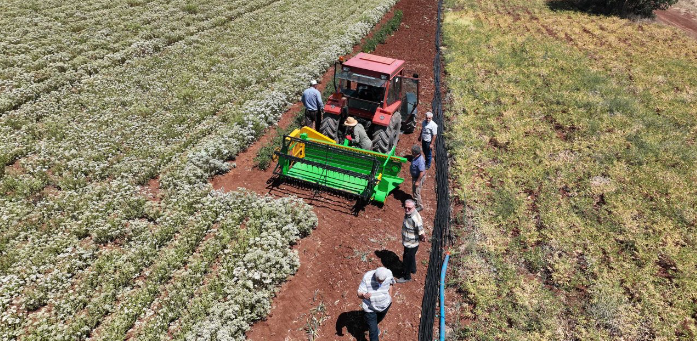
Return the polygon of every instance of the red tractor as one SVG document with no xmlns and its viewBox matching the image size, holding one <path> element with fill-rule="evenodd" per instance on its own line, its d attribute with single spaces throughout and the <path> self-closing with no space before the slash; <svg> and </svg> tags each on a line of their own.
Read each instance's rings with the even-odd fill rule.
<svg viewBox="0 0 697 341">
<path fill-rule="evenodd" d="M 404 61 L 365 53 L 361 53 L 343 63 L 342 58 L 335 66 L 334 85 L 335 91 L 329 98 L 324 108 L 325 115 L 321 123 L 320 133 L 334 140 L 338 143 L 342 142 L 344 135 L 343 121 L 349 116 L 355 117 L 364 127 L 372 139 L 372 150 L 383 153 L 388 153 L 397 144 L 401 128 L 407 133 L 413 132 L 416 124 L 416 109 L 419 102 L 419 82 L 418 75 L 413 73 L 408 75 L 404 68 Z"/>
</svg>

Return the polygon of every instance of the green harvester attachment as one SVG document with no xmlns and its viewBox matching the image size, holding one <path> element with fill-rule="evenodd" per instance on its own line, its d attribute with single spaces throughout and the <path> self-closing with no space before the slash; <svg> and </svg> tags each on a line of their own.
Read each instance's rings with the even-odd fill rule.
<svg viewBox="0 0 697 341">
<path fill-rule="evenodd" d="M 398 176 L 402 165 L 407 159 L 394 155 L 394 148 L 387 154 L 347 146 L 338 144 L 328 137 L 308 127 L 303 127 L 284 137 L 280 151 L 274 152 L 278 159 L 278 163 L 273 173 L 281 178 L 296 180 L 317 187 L 336 191 L 355 196 L 366 202 L 373 200 L 383 203 L 388 194 L 405 180 Z"/>
</svg>

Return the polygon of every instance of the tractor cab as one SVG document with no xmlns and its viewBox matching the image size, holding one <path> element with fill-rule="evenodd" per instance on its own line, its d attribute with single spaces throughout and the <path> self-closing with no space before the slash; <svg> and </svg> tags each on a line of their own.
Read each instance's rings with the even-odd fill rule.
<svg viewBox="0 0 697 341">
<path fill-rule="evenodd" d="M 364 127 L 372 139 L 372 150 L 383 153 L 389 152 L 398 142 L 399 134 L 402 129 L 407 133 L 413 132 L 416 122 L 416 108 L 418 104 L 419 92 L 419 82 L 418 75 L 404 71 L 404 61 L 365 53 L 361 53 L 345 62 L 341 59 L 335 66 L 334 86 L 335 90 L 328 100 L 324 108 L 325 114 L 321 124 L 320 132 L 338 143 L 342 142 L 344 134 L 343 122 L 349 116 L 355 117 Z"/>
</svg>

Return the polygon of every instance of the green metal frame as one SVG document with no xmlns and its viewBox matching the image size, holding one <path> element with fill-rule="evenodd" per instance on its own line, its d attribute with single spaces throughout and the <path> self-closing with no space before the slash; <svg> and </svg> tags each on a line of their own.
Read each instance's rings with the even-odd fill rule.
<svg viewBox="0 0 697 341">
<path fill-rule="evenodd" d="M 289 178 L 301 181 L 316 186 L 354 195 L 365 201 L 374 200 L 378 202 L 384 202 L 388 194 L 404 181 L 399 175 L 402 163 L 406 163 L 406 159 L 394 155 L 395 148 L 388 154 L 379 153 L 341 145 L 324 140 L 309 138 L 307 134 L 298 134 L 299 136 L 285 136 L 280 151 L 274 152 L 278 157 L 278 163 L 273 173 L 283 178 Z"/>
</svg>

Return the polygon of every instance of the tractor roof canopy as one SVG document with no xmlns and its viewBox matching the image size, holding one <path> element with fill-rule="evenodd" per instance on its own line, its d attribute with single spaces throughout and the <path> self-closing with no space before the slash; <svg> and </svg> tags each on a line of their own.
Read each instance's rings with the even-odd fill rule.
<svg viewBox="0 0 697 341">
<path fill-rule="evenodd" d="M 371 71 L 380 74 L 388 75 L 390 79 L 398 73 L 401 69 L 405 61 L 396 59 L 385 57 L 364 53 L 360 53 L 355 56 L 344 63 L 343 65 L 351 68 L 351 71 L 355 72 L 359 72 L 359 69 Z"/>
</svg>

